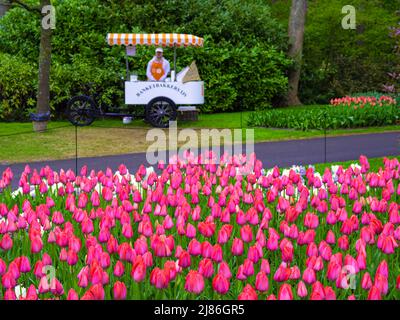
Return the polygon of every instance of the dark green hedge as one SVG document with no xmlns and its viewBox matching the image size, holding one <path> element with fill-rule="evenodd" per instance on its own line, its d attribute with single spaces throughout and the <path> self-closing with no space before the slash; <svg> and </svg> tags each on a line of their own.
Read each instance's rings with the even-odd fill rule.
<svg viewBox="0 0 400 320">
<path fill-rule="evenodd" d="M 263 0 L 209 0 L 170 0 L 166 1 L 146 0 L 127 1 L 107 0 L 53 0 L 58 14 L 53 40 L 53 53 L 51 77 L 51 106 L 54 112 L 61 112 L 67 100 L 81 91 L 83 83 L 94 82 L 97 91 L 101 92 L 101 101 L 114 106 L 123 106 L 123 92 L 119 76 L 125 75 L 124 47 L 108 47 L 105 35 L 110 32 L 181 33 L 191 33 L 205 38 L 205 48 L 177 48 L 177 67 L 178 71 L 195 59 L 201 77 L 206 83 L 206 103 L 202 108 L 202 112 L 252 110 L 269 108 L 272 96 L 284 93 L 287 88 L 286 70 L 290 62 L 285 56 L 287 38 L 283 26 L 271 17 L 269 7 Z M 25 119 L 30 107 L 34 107 L 37 82 L 37 66 L 39 42 L 39 21 L 34 15 L 19 7 L 9 11 L 0 21 L 0 120 Z M 147 63 L 154 54 L 154 47 L 137 47 L 137 56 L 131 58 L 131 69 L 139 71 L 139 75 L 144 78 Z M 173 64 L 173 49 L 165 49 L 165 56 Z"/>
</svg>

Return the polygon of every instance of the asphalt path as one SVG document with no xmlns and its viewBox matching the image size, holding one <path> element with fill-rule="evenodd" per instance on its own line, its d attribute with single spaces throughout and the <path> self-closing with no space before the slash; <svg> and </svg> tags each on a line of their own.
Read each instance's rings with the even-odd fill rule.
<svg viewBox="0 0 400 320">
<path fill-rule="evenodd" d="M 400 156 L 400 132 L 387 132 L 389 133 L 366 134 L 319 138 L 296 140 L 256 143 L 254 148 L 257 158 L 263 162 L 264 168 L 270 168 L 276 165 L 280 167 L 287 167 L 293 165 L 304 165 L 327 162 L 331 162 L 353 160 L 357 160 L 361 154 L 370 158 L 388 156 Z M 142 164 L 149 166 L 145 153 L 136 153 L 134 154 L 128 154 L 108 156 L 71 159 L 13 164 L 7 165 L 0 165 L 0 175 L 7 167 L 11 167 L 14 174 L 13 185 L 13 189 L 17 186 L 19 178 L 27 163 L 33 169 L 39 169 L 48 164 L 55 171 L 79 168 L 86 164 L 89 170 L 104 170 L 108 167 L 115 171 L 121 163 L 126 165 L 131 172 L 135 172 L 138 167 Z"/>
</svg>

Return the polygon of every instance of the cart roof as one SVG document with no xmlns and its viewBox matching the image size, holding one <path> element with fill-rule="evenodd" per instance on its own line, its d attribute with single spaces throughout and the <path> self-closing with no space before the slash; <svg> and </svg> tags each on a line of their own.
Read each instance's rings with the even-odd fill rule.
<svg viewBox="0 0 400 320">
<path fill-rule="evenodd" d="M 153 45 L 165 47 L 170 46 L 184 47 L 189 46 L 203 46 L 204 39 L 193 35 L 185 34 L 166 33 L 156 34 L 125 34 L 109 33 L 107 36 L 107 40 L 109 45 L 126 45 L 124 46 L 133 45 Z"/>
</svg>

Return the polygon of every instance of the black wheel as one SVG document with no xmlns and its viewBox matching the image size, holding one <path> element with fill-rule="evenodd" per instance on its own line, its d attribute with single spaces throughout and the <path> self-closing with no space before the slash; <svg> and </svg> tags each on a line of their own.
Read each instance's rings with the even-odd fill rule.
<svg viewBox="0 0 400 320">
<path fill-rule="evenodd" d="M 146 119 L 152 126 L 162 128 L 169 128 L 169 121 L 175 121 L 177 117 L 177 108 L 175 104 L 171 99 L 164 97 L 157 97 L 150 101 L 146 107 L 145 114 Z"/>
<path fill-rule="evenodd" d="M 73 125 L 78 126 L 87 126 L 93 123 L 97 114 L 95 102 L 90 97 L 86 96 L 76 96 L 68 101 L 67 106 L 67 115 L 68 119 Z"/>
</svg>

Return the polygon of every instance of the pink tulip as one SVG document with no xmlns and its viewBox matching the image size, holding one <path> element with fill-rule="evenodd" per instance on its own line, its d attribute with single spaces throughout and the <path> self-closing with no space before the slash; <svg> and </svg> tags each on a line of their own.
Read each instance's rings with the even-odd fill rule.
<svg viewBox="0 0 400 320">
<path fill-rule="evenodd" d="M 285 283 L 280 288 L 278 294 L 278 300 L 293 300 L 293 296 L 292 289 L 290 285 Z"/>
<path fill-rule="evenodd" d="M 144 263 L 143 259 L 141 256 L 137 256 L 132 265 L 131 275 L 134 280 L 134 281 L 139 282 L 143 281 L 145 279 L 146 273 L 146 267 Z"/>
<path fill-rule="evenodd" d="M 256 291 L 253 288 L 250 284 L 247 284 L 243 289 L 241 293 L 239 294 L 238 299 L 239 300 L 257 300 L 258 298 Z"/>
<path fill-rule="evenodd" d="M 362 278 L 361 285 L 363 289 L 368 290 L 372 287 L 373 283 L 372 285 L 372 280 L 368 272 L 366 272 L 363 276 Z"/>
<path fill-rule="evenodd" d="M 5 234 L 0 242 L 0 248 L 5 251 L 6 251 L 10 250 L 13 246 L 13 242 L 11 238 L 8 234 Z"/>
<path fill-rule="evenodd" d="M 125 300 L 127 295 L 127 289 L 124 283 L 123 282 L 117 281 L 114 285 L 113 289 L 114 297 L 115 300 Z"/>
<path fill-rule="evenodd" d="M 167 287 L 169 283 L 169 280 L 168 275 L 165 271 L 160 269 L 157 267 L 155 268 L 154 268 L 150 275 L 150 283 L 158 289 L 162 289 Z"/>
<path fill-rule="evenodd" d="M 206 258 L 206 259 L 201 260 L 199 263 L 198 272 L 203 275 L 204 278 L 208 278 L 212 277 L 213 273 L 214 273 L 214 269 L 212 260 Z"/>
<path fill-rule="evenodd" d="M 6 289 L 14 288 L 16 285 L 16 280 L 11 272 L 6 272 L 2 277 L 2 286 Z"/>
<path fill-rule="evenodd" d="M 219 268 L 218 273 L 224 276 L 225 278 L 230 279 L 232 276 L 232 274 L 229 266 L 227 262 L 223 261 L 219 264 Z"/>
<path fill-rule="evenodd" d="M 256 276 L 256 280 L 255 285 L 256 290 L 263 292 L 268 291 L 269 285 L 268 278 L 266 274 L 264 272 L 260 271 Z"/>
<path fill-rule="evenodd" d="M 383 299 L 381 297 L 381 293 L 379 289 L 376 287 L 374 286 L 373 285 L 369 291 L 367 300 L 368 299 L 369 300 L 379 300 Z"/>
<path fill-rule="evenodd" d="M 226 294 L 229 290 L 230 284 L 228 279 L 221 274 L 219 272 L 214 278 L 212 282 L 212 286 L 214 290 L 215 291 L 220 294 Z"/>
<path fill-rule="evenodd" d="M 301 281 L 298 283 L 297 290 L 297 295 L 302 298 L 306 297 L 308 293 L 307 290 L 307 289 L 303 281 Z"/>
<path fill-rule="evenodd" d="M 70 289 L 67 296 L 67 300 L 79 300 L 79 296 L 78 295 L 74 289 Z"/>
<path fill-rule="evenodd" d="M 303 279 L 305 283 L 310 284 L 314 283 L 316 280 L 316 275 L 314 270 L 310 268 L 306 268 L 303 274 L 302 280 Z"/>
<path fill-rule="evenodd" d="M 202 275 L 198 272 L 194 270 L 190 270 L 186 278 L 185 286 L 185 290 L 191 293 L 198 294 L 202 292 L 204 288 L 204 280 Z"/>
</svg>

